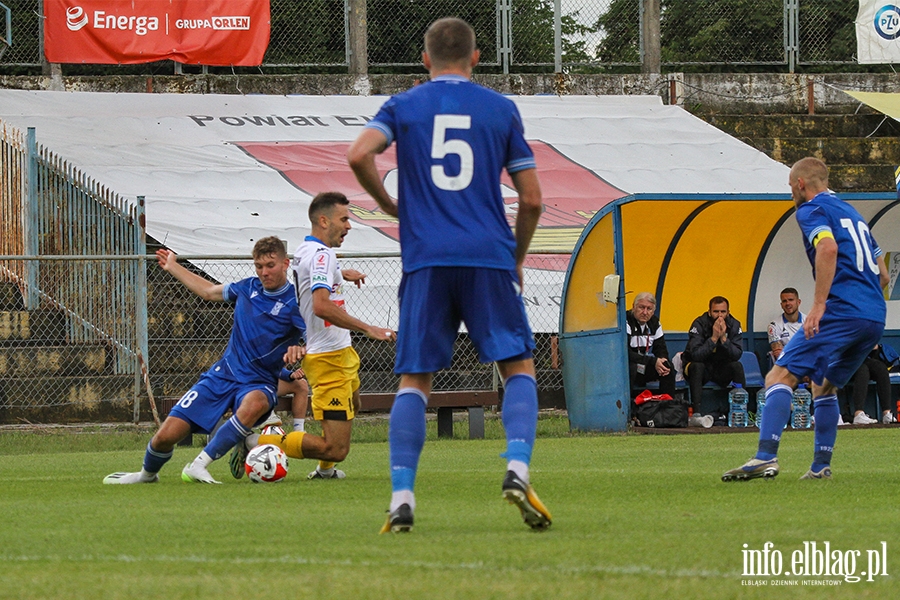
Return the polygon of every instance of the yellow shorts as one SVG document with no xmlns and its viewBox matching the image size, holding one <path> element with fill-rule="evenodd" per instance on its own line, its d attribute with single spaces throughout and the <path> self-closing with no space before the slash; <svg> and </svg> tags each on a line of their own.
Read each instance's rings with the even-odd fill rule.
<svg viewBox="0 0 900 600">
<path fill-rule="evenodd" d="M 359 371 L 360 361 L 357 353 L 351 346 L 337 351 L 307 355 L 303 359 L 302 366 L 312 390 L 312 404 L 313 418 L 320 421 L 325 420 L 348 421 L 354 418 L 353 394 L 360 388 Z"/>
</svg>

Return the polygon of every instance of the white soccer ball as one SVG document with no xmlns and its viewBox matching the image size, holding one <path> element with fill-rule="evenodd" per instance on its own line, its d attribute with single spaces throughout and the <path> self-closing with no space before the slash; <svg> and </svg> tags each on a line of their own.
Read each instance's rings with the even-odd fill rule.
<svg viewBox="0 0 900 600">
<path fill-rule="evenodd" d="M 285 430 L 281 426 L 277 425 L 269 425 L 261 429 L 261 435 L 279 435 L 281 436 L 285 435 Z"/>
<path fill-rule="evenodd" d="M 246 472 L 251 482 L 260 483 L 277 482 L 284 479 L 288 471 L 288 457 L 278 446 L 271 444 L 266 444 L 255 447 L 248 453 L 245 465 Z"/>
</svg>

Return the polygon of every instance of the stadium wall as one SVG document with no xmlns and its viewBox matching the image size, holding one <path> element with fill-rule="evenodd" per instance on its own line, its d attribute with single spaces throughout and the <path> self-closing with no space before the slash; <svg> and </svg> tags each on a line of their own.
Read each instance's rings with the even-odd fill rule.
<svg viewBox="0 0 900 600">
<path fill-rule="evenodd" d="M 475 81 L 503 93 L 529 95 L 658 95 L 667 103 L 682 104 L 693 112 L 704 111 L 735 114 L 765 112 L 806 113 L 811 107 L 818 113 L 841 113 L 855 110 L 860 103 L 846 94 L 842 90 L 859 90 L 879 92 L 900 92 L 900 81 L 895 74 L 789 74 L 785 73 L 725 74 L 695 74 L 687 73 L 599 75 L 551 74 L 480 75 L 476 73 Z M 9 89 L 146 93 L 233 94 L 385 95 L 410 88 L 426 76 L 420 75 L 371 75 L 359 77 L 348 75 L 232 75 L 130 76 L 84 76 L 72 77 L 0 76 L 0 88 Z"/>
</svg>

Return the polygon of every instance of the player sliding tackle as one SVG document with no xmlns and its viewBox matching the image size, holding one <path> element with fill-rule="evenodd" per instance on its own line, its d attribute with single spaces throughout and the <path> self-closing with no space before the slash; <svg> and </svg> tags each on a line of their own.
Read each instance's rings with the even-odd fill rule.
<svg viewBox="0 0 900 600">
<path fill-rule="evenodd" d="M 311 203 L 309 210 L 311 233 L 297 249 L 292 266 L 298 304 L 307 326 L 307 351 L 302 364 L 312 390 L 313 418 L 322 422 L 322 436 L 296 431 L 283 435 L 248 436 L 247 444 L 276 444 L 291 457 L 319 459 L 319 467 L 309 475 L 310 479 L 339 479 L 346 475 L 333 467 L 335 463 L 343 461 L 349 453 L 352 421 L 359 406 L 359 358 L 351 344 L 350 330 L 361 332 L 373 340 L 394 341 L 394 331 L 365 323 L 347 313 L 344 306 L 343 288 L 345 280 L 355 282 L 359 287 L 366 275 L 351 269 L 341 269 L 333 249 L 340 246 L 350 229 L 349 202 L 342 193 L 328 192 L 318 194 Z"/>
<path fill-rule="evenodd" d="M 449 18 L 435 21 L 425 34 L 423 60 L 432 80 L 388 100 L 348 151 L 348 161 L 359 182 L 387 214 L 399 217 L 403 275 L 400 287 L 400 321 L 395 370 L 402 378 L 391 413 L 389 435 L 392 493 L 388 518 L 381 532 L 404 532 L 412 529 L 415 506 L 414 481 L 425 438 L 425 412 L 434 372 L 450 366 L 454 342 L 462 320 L 483 362 L 496 361 L 504 383 L 503 422 L 507 438 L 507 470 L 502 485 L 503 498 L 517 506 L 527 525 L 541 531 L 551 524 L 551 515 L 529 484 L 529 465 L 535 438 L 538 410 L 532 336 L 522 301 L 523 263 L 543 208 L 533 153 L 525 140 L 520 116 L 513 101 L 469 81 L 479 57 L 473 29 L 461 19 Z M 375 157 L 396 141 L 399 187 L 397 203 L 389 196 L 375 165 Z M 507 222 L 500 182 L 501 170 L 506 169 L 519 196 L 514 235 Z"/>
<path fill-rule="evenodd" d="M 257 276 L 228 284 L 217 284 L 207 280 L 177 263 L 176 255 L 164 248 L 156 252 L 159 266 L 204 300 L 229 302 L 235 305 L 232 333 L 224 354 L 177 403 L 147 446 L 141 472 L 113 473 L 102 481 L 107 484 L 152 483 L 158 481 L 158 472 L 172 456 L 175 445 L 190 433 L 210 433 L 228 410 L 234 414 L 218 430 L 198 457 L 184 468 L 181 478 L 187 482 L 219 484 L 206 469 L 211 462 L 220 458 L 237 444 L 242 445 L 251 428 L 261 423 L 276 405 L 277 395 L 306 393 L 300 379 L 302 372 L 292 372 L 284 368 L 284 364 L 292 364 L 303 358 L 304 348 L 297 345 L 302 339 L 305 325 L 297 306 L 293 288 L 286 278 L 290 262 L 282 241 L 273 236 L 259 239 L 253 249 L 253 261 Z"/>
</svg>

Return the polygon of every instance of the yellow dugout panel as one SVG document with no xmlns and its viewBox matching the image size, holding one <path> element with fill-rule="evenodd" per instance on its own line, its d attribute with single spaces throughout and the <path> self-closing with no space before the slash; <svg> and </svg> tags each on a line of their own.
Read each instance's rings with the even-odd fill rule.
<svg viewBox="0 0 900 600">
<path fill-rule="evenodd" d="M 625 308 L 630 310 L 636 293 L 649 292 L 656 295 L 664 258 L 672 240 L 688 215 L 704 202 L 697 201 L 650 200 L 630 202 L 622 205 L 622 232 L 624 264 Z"/>
<path fill-rule="evenodd" d="M 691 221 L 678 241 L 667 270 L 662 295 L 659 299 L 661 320 L 669 331 L 687 331 L 693 319 L 707 310 L 709 299 L 718 294 L 729 299 L 731 313 L 743 324 L 747 324 L 748 306 L 754 272 L 765 242 L 786 209 L 787 203 L 766 201 L 739 200 L 711 204 Z"/>
<path fill-rule="evenodd" d="M 617 327 L 617 304 L 602 302 L 604 276 L 615 273 L 615 242 L 613 232 L 613 216 L 610 212 L 597 221 L 572 261 L 561 332 L 567 333 Z"/>
</svg>

